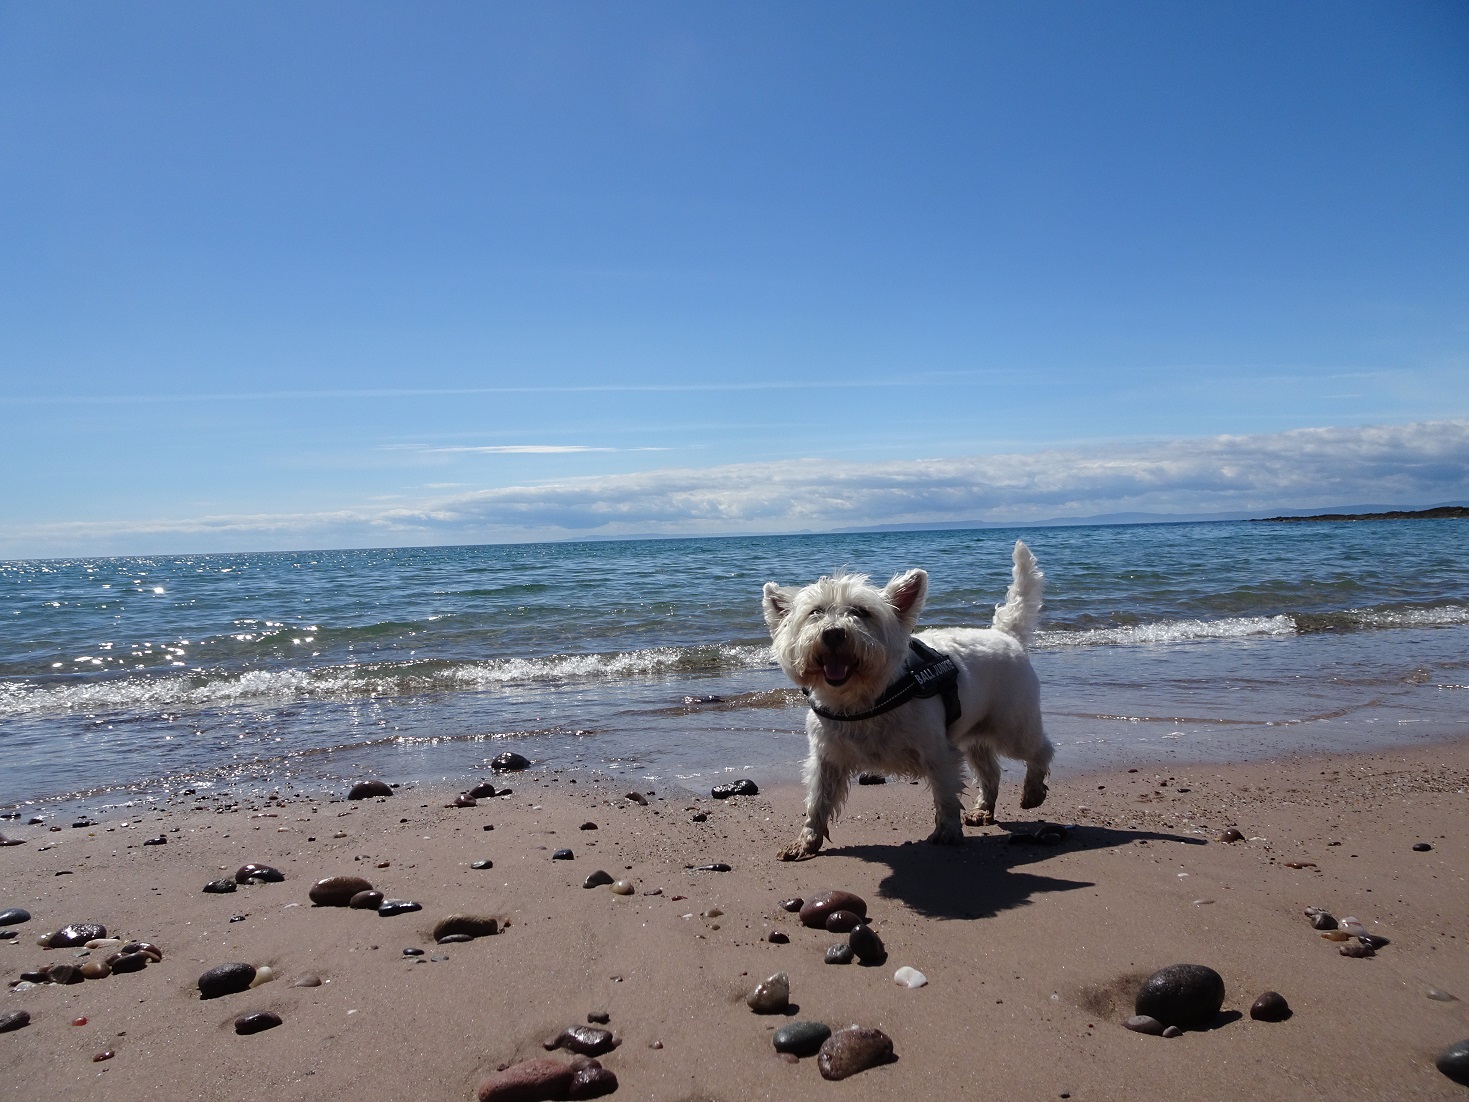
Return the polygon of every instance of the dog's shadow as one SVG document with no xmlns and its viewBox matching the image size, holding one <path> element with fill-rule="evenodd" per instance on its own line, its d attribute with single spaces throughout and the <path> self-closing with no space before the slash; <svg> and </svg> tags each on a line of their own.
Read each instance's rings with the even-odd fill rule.
<svg viewBox="0 0 1469 1102">
<path fill-rule="evenodd" d="M 1201 838 L 1142 830 L 1125 830 L 1095 826 L 1074 826 L 1060 844 L 1013 844 L 1011 838 L 1034 829 L 1034 824 L 1008 824 L 1013 834 L 968 835 L 963 845 L 942 846 L 910 841 L 899 844 L 829 847 L 827 852 L 887 865 L 891 870 L 879 886 L 880 897 L 900 901 L 924 916 L 947 919 L 982 919 L 1025 904 L 1042 894 L 1094 887 L 1094 882 L 1062 879 L 1024 870 L 1062 852 L 1111 848 L 1142 842 L 1169 842 L 1196 845 L 1206 844 Z"/>
</svg>

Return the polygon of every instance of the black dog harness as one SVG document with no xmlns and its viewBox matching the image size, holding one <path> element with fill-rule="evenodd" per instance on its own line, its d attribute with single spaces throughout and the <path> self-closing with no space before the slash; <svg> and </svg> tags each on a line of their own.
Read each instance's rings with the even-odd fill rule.
<svg viewBox="0 0 1469 1102">
<path fill-rule="evenodd" d="M 910 652 L 905 660 L 903 673 L 878 699 L 872 708 L 858 713 L 836 713 L 808 701 L 810 709 L 821 718 L 843 721 L 861 721 L 885 714 L 915 698 L 941 695 L 944 703 L 946 727 L 951 726 L 961 717 L 961 707 L 957 689 L 958 671 L 952 659 L 915 639 L 910 639 Z M 809 689 L 801 690 L 809 697 Z"/>
</svg>

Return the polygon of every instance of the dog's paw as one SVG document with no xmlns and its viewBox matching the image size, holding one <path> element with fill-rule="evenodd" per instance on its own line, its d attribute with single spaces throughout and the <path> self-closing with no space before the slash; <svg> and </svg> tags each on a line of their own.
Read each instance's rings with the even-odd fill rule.
<svg viewBox="0 0 1469 1102">
<path fill-rule="evenodd" d="M 1040 806 L 1046 800 L 1048 793 L 1048 787 L 1042 782 L 1033 787 L 1028 784 L 1022 792 L 1021 809 L 1030 809 Z"/>
<path fill-rule="evenodd" d="M 961 829 L 954 826 L 946 825 L 938 828 L 926 839 L 931 843 L 939 845 L 958 845 L 964 843 L 964 836 Z"/>
<path fill-rule="evenodd" d="M 821 836 L 810 830 L 803 830 L 794 842 L 779 852 L 778 856 L 783 861 L 797 861 L 811 858 L 820 850 L 823 840 Z"/>
<path fill-rule="evenodd" d="M 963 821 L 966 826 L 982 827 L 995 825 L 995 819 L 992 809 L 974 809 L 963 814 Z"/>
</svg>

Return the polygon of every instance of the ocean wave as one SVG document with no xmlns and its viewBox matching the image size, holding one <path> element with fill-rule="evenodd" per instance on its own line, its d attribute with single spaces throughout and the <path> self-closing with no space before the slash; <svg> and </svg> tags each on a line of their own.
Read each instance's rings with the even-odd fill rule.
<svg viewBox="0 0 1469 1102">
<path fill-rule="evenodd" d="M 1176 643 L 1390 629 L 1469 626 L 1469 606 L 1445 605 L 1425 607 L 1387 607 L 1350 609 L 1320 613 L 1301 613 L 1254 617 L 1228 617 L 1216 619 L 1187 619 L 1099 628 L 1041 631 L 1036 638 L 1037 647 L 1074 647 Z"/>
</svg>

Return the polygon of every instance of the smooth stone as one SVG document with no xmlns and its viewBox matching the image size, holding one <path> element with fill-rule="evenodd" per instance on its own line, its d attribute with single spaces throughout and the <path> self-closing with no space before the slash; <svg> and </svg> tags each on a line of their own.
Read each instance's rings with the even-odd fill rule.
<svg viewBox="0 0 1469 1102">
<path fill-rule="evenodd" d="M 1217 840 L 1224 843 L 1231 844 L 1244 840 L 1245 836 L 1241 831 L 1236 828 L 1229 828 L 1220 834 Z"/>
<path fill-rule="evenodd" d="M 1370 945 L 1359 940 L 1341 945 L 1338 950 L 1340 955 L 1351 958 L 1366 958 L 1375 956 L 1375 949 Z"/>
<path fill-rule="evenodd" d="M 92 960 L 82 965 L 81 969 L 83 976 L 87 979 L 98 979 L 105 978 L 111 974 L 113 968 L 104 961 Z"/>
<path fill-rule="evenodd" d="M 781 1053 L 787 1053 L 797 1056 L 813 1056 L 832 1033 L 831 1029 L 823 1023 L 814 1021 L 797 1021 L 775 1031 L 772 1039 L 775 1050 Z"/>
<path fill-rule="evenodd" d="M 140 952 L 122 952 L 111 957 L 106 961 L 113 973 L 123 974 L 143 970 L 151 960 L 150 955 Z"/>
<path fill-rule="evenodd" d="M 18 936 L 18 932 L 11 929 L 0 928 L 0 940 L 7 940 L 15 938 Z"/>
<path fill-rule="evenodd" d="M 1458 1001 L 1456 996 L 1444 990 L 1434 987 L 1429 987 L 1425 992 L 1426 997 L 1434 1001 L 1447 1002 Z"/>
<path fill-rule="evenodd" d="M 713 863 L 704 864 L 689 867 L 689 871 L 700 871 L 725 872 L 733 871 L 730 864 L 722 862 L 715 862 Z"/>
<path fill-rule="evenodd" d="M 1358 935 L 1358 941 L 1374 950 L 1383 948 L 1390 943 L 1388 939 L 1379 935 L 1369 934 Z"/>
<path fill-rule="evenodd" d="M 493 798 L 497 793 L 493 784 L 489 782 L 481 782 L 468 790 L 467 795 L 474 799 L 489 798 Z"/>
<path fill-rule="evenodd" d="M 421 904 L 413 901 L 401 899 L 384 899 L 377 908 L 377 912 L 380 917 L 389 917 L 418 911 L 422 909 Z"/>
<path fill-rule="evenodd" d="M 477 1102 L 540 1102 L 568 1098 L 571 1085 L 576 1073 L 576 1065 L 547 1057 L 526 1060 L 512 1065 L 482 1081 L 476 1092 Z"/>
<path fill-rule="evenodd" d="M 261 966 L 257 968 L 255 976 L 251 983 L 251 988 L 258 987 L 273 981 L 277 978 L 277 973 L 269 966 Z"/>
<path fill-rule="evenodd" d="M 348 800 L 358 800 L 376 797 L 384 797 L 393 795 L 393 790 L 390 785 L 380 780 L 368 780 L 354 785 L 349 791 Z"/>
<path fill-rule="evenodd" d="M 52 983 L 62 985 L 69 985 L 82 983 L 85 979 L 80 967 L 72 964 L 58 964 L 49 966 L 46 970 L 47 980 Z"/>
<path fill-rule="evenodd" d="M 553 1039 L 542 1043 L 546 1050 L 565 1049 L 583 1056 L 599 1056 L 616 1048 L 621 1042 L 611 1031 L 594 1025 L 574 1025 L 565 1029 Z"/>
<path fill-rule="evenodd" d="M 0 1033 L 15 1031 L 28 1025 L 31 1019 L 29 1013 L 23 1009 L 0 1014 Z"/>
<path fill-rule="evenodd" d="M 269 882 L 274 883 L 284 881 L 285 877 L 279 870 L 271 866 L 257 863 L 247 863 L 239 868 L 234 875 L 235 881 L 240 884 L 244 884 L 252 882 Z"/>
<path fill-rule="evenodd" d="M 863 918 L 853 911 L 839 910 L 829 914 L 824 922 L 825 929 L 834 933 L 847 933 L 863 923 Z"/>
<path fill-rule="evenodd" d="M 765 1014 L 783 1012 L 789 1004 L 789 978 L 786 972 L 779 972 L 759 983 L 746 999 L 747 1004 L 754 1013 Z"/>
<path fill-rule="evenodd" d="M 1286 1020 L 1293 1014 L 1284 996 L 1277 992 L 1267 991 L 1258 997 L 1250 1007 L 1249 1014 L 1252 1019 L 1269 1022 L 1278 1022 Z"/>
<path fill-rule="evenodd" d="M 880 938 L 870 926 L 863 924 L 853 929 L 848 936 L 848 942 L 855 956 L 862 964 L 881 965 L 886 959 L 885 947 Z"/>
<path fill-rule="evenodd" d="M 231 879 L 221 879 L 207 883 L 202 890 L 204 893 L 219 894 L 228 894 L 237 891 L 237 884 L 235 880 Z"/>
<path fill-rule="evenodd" d="M 1420 843 L 1416 843 L 1411 847 L 1414 852 L 1427 852 L 1433 849 L 1432 844 L 1421 842 Z"/>
<path fill-rule="evenodd" d="M 348 907 L 352 909 L 377 909 L 384 900 L 384 896 L 382 892 L 375 890 L 367 890 L 358 892 L 352 896 L 348 902 Z"/>
<path fill-rule="evenodd" d="M 583 831 L 593 831 L 599 829 L 597 823 L 590 821 L 581 823 L 579 829 Z"/>
<path fill-rule="evenodd" d="M 928 983 L 927 977 L 919 971 L 909 966 L 903 966 L 896 970 L 894 977 L 895 983 L 906 988 L 914 989 L 924 986 Z"/>
<path fill-rule="evenodd" d="M 1190 1028 L 1207 1024 L 1219 1013 L 1225 994 L 1225 986 L 1221 976 L 1210 967 L 1193 964 L 1176 964 L 1157 971 L 1141 984 L 1135 1000 L 1135 1013 L 1154 1017 L 1166 1026 Z"/>
<path fill-rule="evenodd" d="M 443 944 L 466 943 L 475 940 L 471 935 L 463 933 L 453 933 L 445 935 L 435 940 L 437 944 Z M 448 959 L 443 957 L 433 957 L 432 960 L 437 960 Z"/>
<path fill-rule="evenodd" d="M 554 851 L 551 856 L 551 860 L 574 860 L 574 853 L 572 849 L 568 848 L 562 848 Z"/>
<path fill-rule="evenodd" d="M 279 1015 L 270 1011 L 259 1011 L 238 1016 L 233 1023 L 235 1032 L 240 1035 L 250 1035 L 274 1028 L 283 1024 Z"/>
<path fill-rule="evenodd" d="M 106 927 L 99 924 L 80 923 L 68 925 L 52 933 L 45 939 L 45 948 L 67 948 L 83 946 L 87 941 L 107 937 Z"/>
<path fill-rule="evenodd" d="M 477 807 L 477 798 L 466 793 L 463 793 L 456 797 L 449 806 L 462 808 Z"/>
<path fill-rule="evenodd" d="M 120 953 L 143 953 L 155 961 L 161 961 L 164 955 L 162 949 L 151 943 L 139 941 L 130 941 L 121 946 Z"/>
<path fill-rule="evenodd" d="M 1337 921 L 1334 916 L 1324 911 L 1320 911 L 1310 917 L 1310 922 L 1313 928 L 1317 930 L 1324 931 L 1335 930 L 1337 927 Z"/>
<path fill-rule="evenodd" d="M 715 799 L 725 799 L 737 796 L 753 796 L 759 794 L 758 786 L 752 781 L 745 778 L 728 783 L 714 786 L 710 795 Z"/>
<path fill-rule="evenodd" d="M 145 846 L 164 845 L 169 841 L 165 835 L 160 835 L 154 838 L 146 839 L 142 844 Z"/>
<path fill-rule="evenodd" d="M 1339 920 L 1338 928 L 1352 936 L 1357 937 L 1368 935 L 1369 931 L 1359 919 L 1349 916 Z"/>
<path fill-rule="evenodd" d="M 599 1024 L 604 1025 L 610 1023 L 610 1013 L 606 1011 L 592 1011 L 587 1014 L 587 1022 L 594 1024 Z"/>
<path fill-rule="evenodd" d="M 785 944 L 789 943 L 789 936 L 780 930 L 770 930 L 766 938 L 767 942 L 774 944 Z"/>
<path fill-rule="evenodd" d="M 361 892 L 373 890 L 373 885 L 362 877 L 345 875 L 324 878 L 316 882 L 309 891 L 309 898 L 314 905 L 344 907 L 349 906 L 352 897 Z"/>
<path fill-rule="evenodd" d="M 1124 1021 L 1124 1027 L 1132 1031 L 1148 1035 L 1158 1036 L 1162 1034 L 1165 1028 L 1162 1022 L 1148 1015 L 1135 1015 Z"/>
<path fill-rule="evenodd" d="M 490 763 L 491 767 L 497 771 L 518 771 L 526 769 L 532 764 L 530 760 L 517 753 L 507 751 L 494 758 Z"/>
<path fill-rule="evenodd" d="M 322 985 L 322 981 L 320 977 L 314 974 L 308 974 L 300 977 L 292 983 L 292 987 L 307 988 L 318 987 Z"/>
<path fill-rule="evenodd" d="M 819 1072 L 826 1080 L 841 1080 L 875 1066 L 891 1061 L 893 1057 L 893 1044 L 891 1038 L 879 1029 L 854 1026 L 833 1033 L 821 1046 L 817 1057 Z"/>
<path fill-rule="evenodd" d="M 604 870 L 599 869 L 593 872 L 586 877 L 583 883 L 583 889 L 589 889 L 614 883 L 614 878 Z"/>
<path fill-rule="evenodd" d="M 30 921 L 32 916 L 28 911 L 22 908 L 16 907 L 0 911 L 0 926 L 14 925 Z"/>
<path fill-rule="evenodd" d="M 845 965 L 851 963 L 855 955 L 850 945 L 845 943 L 840 943 L 830 946 L 825 952 L 823 961 L 827 964 Z"/>
<path fill-rule="evenodd" d="M 690 821 L 696 823 L 702 823 L 707 821 L 708 817 L 707 813 L 700 811 L 701 812 L 696 812 L 690 817 Z"/>
<path fill-rule="evenodd" d="M 494 865 L 493 861 L 488 859 L 483 859 L 471 863 L 470 868 L 474 870 L 483 870 L 492 869 Z"/>
<path fill-rule="evenodd" d="M 1435 1066 L 1437 1070 L 1455 1082 L 1469 1087 L 1469 1039 L 1465 1039 L 1448 1047 L 1439 1054 L 1435 1061 Z"/>
<path fill-rule="evenodd" d="M 629 791 L 624 798 L 633 803 L 646 807 L 648 802 L 646 798 L 641 792 L 633 791 Z"/>
<path fill-rule="evenodd" d="M 816 928 L 824 928 L 828 915 L 838 911 L 849 911 L 863 917 L 867 916 L 867 905 L 862 898 L 852 893 L 838 890 L 834 890 L 819 894 L 806 900 L 799 910 L 800 921 L 806 926 Z"/>
<path fill-rule="evenodd" d="M 499 920 L 490 916 L 455 914 L 441 919 L 433 928 L 432 935 L 436 943 L 449 936 L 462 935 L 472 938 L 496 935 L 499 931 Z"/>
<path fill-rule="evenodd" d="M 255 976 L 256 970 L 253 965 L 242 962 L 231 962 L 211 968 L 199 976 L 197 983 L 201 999 L 210 999 L 246 990 L 248 989 Z"/>
<path fill-rule="evenodd" d="M 625 896 L 629 896 L 635 893 L 635 886 L 631 881 L 624 879 L 617 881 L 610 886 L 610 891 L 614 894 Z"/>
<path fill-rule="evenodd" d="M 578 1066 L 573 1076 L 568 1098 L 574 1100 L 595 1098 L 615 1092 L 619 1086 L 614 1072 L 591 1060 Z"/>
<path fill-rule="evenodd" d="M 1326 940 L 1336 942 L 1344 942 L 1351 939 L 1351 935 L 1339 929 L 1331 929 L 1322 933 L 1321 937 Z"/>
<path fill-rule="evenodd" d="M 794 897 L 780 901 L 779 906 L 786 911 L 792 913 L 799 912 L 804 905 L 804 900 L 798 897 Z"/>
<path fill-rule="evenodd" d="M 1177 1025 L 1171 1025 L 1164 1028 L 1160 1036 L 1171 1039 L 1182 1035 L 1183 1031 Z"/>
</svg>

